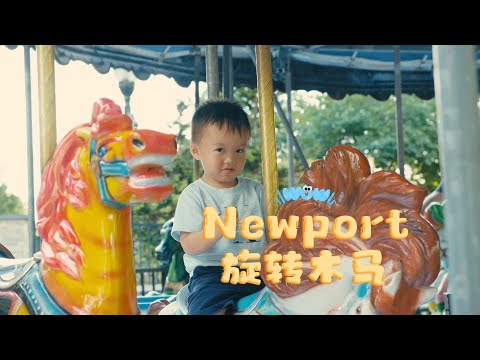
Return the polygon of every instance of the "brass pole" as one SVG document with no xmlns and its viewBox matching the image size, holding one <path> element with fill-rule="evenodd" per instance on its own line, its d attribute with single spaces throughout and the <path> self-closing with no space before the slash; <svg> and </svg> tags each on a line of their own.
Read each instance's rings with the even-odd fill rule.
<svg viewBox="0 0 480 360">
<path fill-rule="evenodd" d="M 38 45 L 37 48 L 38 81 L 39 103 L 40 133 L 40 146 L 41 166 L 42 176 L 45 167 L 52 156 L 56 146 L 56 119 L 55 96 L 54 56 L 54 45 Z"/>
<path fill-rule="evenodd" d="M 272 69 L 271 61 L 270 46 L 266 45 L 256 45 L 257 86 L 259 99 L 260 117 L 262 144 L 262 171 L 264 190 L 264 204 L 266 216 L 276 216 L 278 212 L 278 204 L 275 200 L 276 192 L 278 188 L 278 181 L 277 164 L 273 98 Z"/>
</svg>

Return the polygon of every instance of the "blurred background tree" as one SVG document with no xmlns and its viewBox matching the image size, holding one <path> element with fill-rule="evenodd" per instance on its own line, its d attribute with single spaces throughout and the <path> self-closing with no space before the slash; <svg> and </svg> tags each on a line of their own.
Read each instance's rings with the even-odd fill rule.
<svg viewBox="0 0 480 360">
<path fill-rule="evenodd" d="M 11 194 L 11 195 L 7 193 L 7 186 L 4 184 L 0 184 L 0 215 L 9 214 L 24 214 L 25 212 L 23 205 L 20 199 L 15 195 Z"/>
<path fill-rule="evenodd" d="M 396 170 L 398 166 L 397 161 L 396 123 L 395 116 L 396 98 L 392 97 L 385 101 L 378 101 L 369 96 L 357 95 L 347 96 L 341 100 L 333 100 L 326 94 L 299 91 L 292 97 L 293 129 L 301 146 L 308 163 L 323 157 L 329 148 L 338 144 L 351 145 L 364 153 L 370 161 L 373 171 L 382 170 Z M 432 191 L 439 183 L 440 176 L 435 99 L 426 101 L 410 95 L 402 95 L 404 139 L 404 149 L 405 175 L 408 181 Z M 282 127 L 277 134 L 277 144 L 282 155 L 282 162 L 287 160 L 286 133 L 281 122 L 276 123 Z M 302 172 L 300 160 L 296 160 L 295 174 L 299 177 Z"/>
<path fill-rule="evenodd" d="M 396 99 L 392 97 L 385 101 L 378 101 L 368 96 L 358 95 L 347 96 L 341 100 L 334 100 L 324 93 L 297 91 L 292 93 L 293 130 L 298 139 L 308 163 L 323 157 L 328 149 L 337 144 L 347 144 L 359 149 L 368 157 L 374 171 L 385 169 L 394 171 L 397 167 L 396 132 L 395 113 Z M 402 95 L 402 102 L 404 129 L 405 163 L 405 175 L 408 180 L 431 191 L 439 184 L 440 176 L 435 103 L 434 99 L 426 101 L 410 95 Z M 166 170 L 174 186 L 173 194 L 162 202 L 155 204 L 140 204 L 134 206 L 134 221 L 163 223 L 174 216 L 175 207 L 181 191 L 193 181 L 193 159 L 189 151 L 189 142 L 190 121 L 181 121 L 184 110 L 191 105 L 180 101 L 177 107 L 179 115 L 172 126 L 177 137 L 178 153 L 171 168 Z M 252 129 L 243 176 L 263 182 L 261 160 L 261 137 L 258 102 L 256 89 L 242 87 L 234 89 L 234 100 L 241 104 L 249 117 Z M 275 114 L 279 188 L 288 187 L 288 160 L 286 139 L 287 133 L 281 119 Z M 294 177 L 296 187 L 301 185 L 298 180 L 303 172 L 302 165 L 295 152 L 294 159 Z M 284 110 L 286 109 L 286 94 L 277 94 Z M 206 94 L 202 94 L 201 102 L 206 101 Z"/>
</svg>

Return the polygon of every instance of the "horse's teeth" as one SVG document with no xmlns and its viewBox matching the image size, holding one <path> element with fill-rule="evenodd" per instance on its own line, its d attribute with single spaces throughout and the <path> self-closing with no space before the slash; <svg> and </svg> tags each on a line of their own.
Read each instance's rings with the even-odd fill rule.
<svg viewBox="0 0 480 360">
<path fill-rule="evenodd" d="M 131 176 L 130 179 L 131 184 L 135 186 L 142 187 L 163 186 L 165 186 L 170 185 L 170 181 L 168 177 L 161 176 L 153 177 L 143 178 L 135 176 Z"/>
</svg>

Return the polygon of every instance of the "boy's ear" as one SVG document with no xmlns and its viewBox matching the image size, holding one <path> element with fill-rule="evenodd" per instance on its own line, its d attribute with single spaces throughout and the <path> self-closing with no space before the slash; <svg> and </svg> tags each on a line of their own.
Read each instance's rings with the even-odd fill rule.
<svg viewBox="0 0 480 360">
<path fill-rule="evenodd" d="M 192 143 L 191 145 L 190 143 L 190 152 L 193 157 L 197 160 L 200 160 L 198 149 L 197 145 Z"/>
</svg>

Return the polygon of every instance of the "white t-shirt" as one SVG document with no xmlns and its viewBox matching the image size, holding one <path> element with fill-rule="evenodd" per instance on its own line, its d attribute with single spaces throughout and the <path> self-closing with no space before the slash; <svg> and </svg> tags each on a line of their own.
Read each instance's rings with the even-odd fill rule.
<svg viewBox="0 0 480 360">
<path fill-rule="evenodd" d="M 203 208 L 212 206 L 218 214 L 224 214 L 227 207 L 234 206 L 237 210 L 237 229 L 235 239 L 229 240 L 223 237 L 205 252 L 197 255 L 184 254 L 184 261 L 187 271 L 191 276 L 196 266 L 221 266 L 221 260 L 227 252 L 231 252 L 235 257 L 243 249 L 247 249 L 251 253 L 262 253 L 266 246 L 265 227 L 263 230 L 265 235 L 254 241 L 243 238 L 240 234 L 240 224 L 242 219 L 248 216 L 255 215 L 260 216 L 266 227 L 263 205 L 263 188 L 261 184 L 251 179 L 238 177 L 238 184 L 232 188 L 218 189 L 208 184 L 200 178 L 185 188 L 179 198 L 176 209 L 172 231 L 172 236 L 175 240 L 180 241 L 180 232 L 196 232 L 202 230 L 203 216 Z"/>
</svg>

